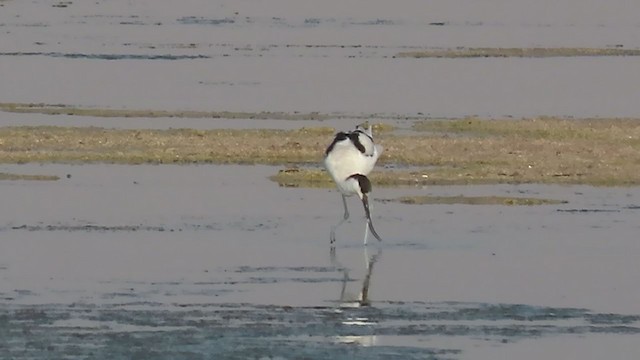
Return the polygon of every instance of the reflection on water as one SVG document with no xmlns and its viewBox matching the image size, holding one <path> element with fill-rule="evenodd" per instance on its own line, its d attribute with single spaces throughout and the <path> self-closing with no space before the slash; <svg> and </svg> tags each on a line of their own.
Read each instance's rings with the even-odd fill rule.
<svg viewBox="0 0 640 360">
<path fill-rule="evenodd" d="M 373 335 L 368 336 L 337 336 L 334 338 L 334 342 L 340 344 L 347 344 L 358 345 L 366 347 L 371 346 L 375 346 L 377 343 L 377 336 Z"/>
<path fill-rule="evenodd" d="M 370 306 L 369 291 L 372 274 L 375 263 L 378 261 L 381 254 L 381 249 L 379 248 L 375 254 L 369 255 L 368 247 L 363 247 L 363 251 L 365 267 L 365 275 L 357 296 L 347 291 L 348 283 L 352 280 L 349 275 L 351 269 L 343 265 L 338 258 L 335 247 L 331 247 L 330 252 L 330 259 L 332 264 L 343 272 L 343 279 L 339 302 L 341 307 L 353 307 Z"/>
<path fill-rule="evenodd" d="M 328 259 L 324 231 L 318 224 L 336 205 L 324 192 L 268 187 L 266 176 L 278 170 L 263 166 L 183 166 L 19 165 L 2 167 L 6 171 L 59 174 L 66 180 L 44 184 L 0 183 L 1 199 L 16 206 L 0 207 L 0 359 L 211 359 L 215 358 L 394 359 L 505 359 L 542 358 L 616 359 L 637 352 L 640 329 L 640 312 L 637 305 L 638 188 L 597 188 L 578 186 L 469 186 L 463 191 L 468 194 L 519 193 L 570 200 L 571 205 L 512 210 L 486 206 L 478 209 L 457 205 L 428 212 L 432 219 L 426 224 L 425 213 L 401 206 L 387 206 L 386 224 L 396 235 L 382 244 L 384 260 L 377 246 L 364 249 L 359 241 L 341 242 Z M 600 209 L 620 211 L 561 211 L 557 209 Z M 271 189 L 246 196 L 246 188 Z M 313 202 L 302 215 L 290 211 Z M 400 190 L 384 190 L 387 197 L 401 196 Z M 494 219 L 501 219 L 505 226 L 485 226 Z M 458 190 L 444 189 L 432 190 L 443 196 Z M 422 237 L 426 225 L 436 236 Z M 444 279 L 439 269 L 451 270 Z M 217 182 L 215 191 L 211 191 L 211 178 Z M 308 236 L 315 227 L 320 236 Z M 400 285 L 386 279 L 403 279 Z"/>
<path fill-rule="evenodd" d="M 357 295 L 347 290 L 349 282 L 355 282 L 350 276 L 350 269 L 342 264 L 338 258 L 335 247 L 331 247 L 330 252 L 330 259 L 332 264 L 343 272 L 343 277 L 339 300 L 339 307 L 335 312 L 346 316 L 340 323 L 346 326 L 369 327 L 373 328 L 378 322 L 363 314 L 349 314 L 342 310 L 344 309 L 366 307 L 371 306 L 371 302 L 369 296 L 370 285 L 374 266 L 381 256 L 381 251 L 380 247 L 375 254 L 370 255 L 367 247 L 363 247 L 364 265 L 365 274 L 362 282 L 356 282 L 359 286 Z M 354 344 L 364 346 L 374 346 L 377 342 L 377 335 L 340 335 L 333 337 L 334 342 L 344 344 Z M 362 333 L 362 328 L 358 328 L 358 332 Z"/>
</svg>

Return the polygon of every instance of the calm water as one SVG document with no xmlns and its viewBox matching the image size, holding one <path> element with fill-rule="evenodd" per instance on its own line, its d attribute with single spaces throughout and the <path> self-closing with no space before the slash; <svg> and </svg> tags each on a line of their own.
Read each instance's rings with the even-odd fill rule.
<svg viewBox="0 0 640 360">
<path fill-rule="evenodd" d="M 573 186 L 508 186 L 432 187 L 427 189 L 377 190 L 374 198 L 387 199 L 406 194 L 531 196 L 567 200 L 568 204 L 528 207 L 465 205 L 416 206 L 374 201 L 374 221 L 385 242 L 364 249 L 361 245 L 364 222 L 358 202 L 351 198 L 352 220 L 339 229 L 336 249 L 329 248 L 329 230 L 342 214 L 340 195 L 333 190 L 281 188 L 265 179 L 278 168 L 230 166 L 161 166 L 49 165 L 45 166 L 3 166 L 3 171 L 56 174 L 63 178 L 55 182 L 1 182 L 0 195 L 8 206 L 0 207 L 0 350 L 12 359 L 52 357 L 113 359 L 134 357 L 153 359 L 299 357 L 492 359 L 500 356 L 523 359 L 573 356 L 586 360 L 637 354 L 637 336 L 640 331 L 640 309 L 637 302 L 638 214 L 640 194 L 637 189 L 607 189 Z"/>
<path fill-rule="evenodd" d="M 640 47 L 640 23 L 635 16 L 640 10 L 640 5 L 629 1 L 528 1 L 403 1 L 391 3 L 384 1 L 230 1 L 136 2 L 115 0 L 88 3 L 76 2 L 54 6 L 48 1 L 3 1 L 1 11 L 0 70 L 4 79 L 0 89 L 1 101 L 61 103 L 75 105 L 138 109 L 260 111 L 318 111 L 324 113 L 425 115 L 451 117 L 471 115 L 492 116 L 636 116 L 640 113 L 639 96 L 640 71 L 636 58 L 462 59 L 394 59 L 397 52 L 438 47 Z"/>
</svg>

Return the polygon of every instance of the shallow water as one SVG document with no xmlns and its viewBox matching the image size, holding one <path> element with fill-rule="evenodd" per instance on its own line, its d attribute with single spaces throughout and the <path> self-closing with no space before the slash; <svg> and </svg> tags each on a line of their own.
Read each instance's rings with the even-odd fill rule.
<svg viewBox="0 0 640 360">
<path fill-rule="evenodd" d="M 632 57 L 519 59 L 413 59 L 393 57 L 402 51 L 439 47 L 557 47 L 640 48 L 640 24 L 635 16 L 640 10 L 638 3 L 628 1 L 574 0 L 560 2 L 544 1 L 429 1 L 407 0 L 391 4 L 385 1 L 304 1 L 304 6 L 298 1 L 205 1 L 159 2 L 103 1 L 95 3 L 36 1 L 3 1 L 0 16 L 0 70 L 3 75 L 0 97 L 5 102 L 59 103 L 86 106 L 139 109 L 311 112 L 357 114 L 423 114 L 436 117 L 485 116 L 636 116 L 640 113 L 638 61 Z M 21 122 L 29 123 L 31 118 L 23 115 Z"/>
<path fill-rule="evenodd" d="M 637 278 L 637 260 L 640 250 L 637 240 L 640 193 L 636 188 L 597 188 L 577 186 L 508 186 L 437 187 L 375 190 L 375 198 L 390 198 L 406 194 L 535 196 L 568 200 L 567 204 L 524 207 L 469 205 L 415 206 L 374 201 L 374 223 L 385 241 L 362 247 L 364 224 L 359 203 L 351 198 L 352 221 L 339 229 L 336 249 L 331 250 L 328 237 L 330 226 L 340 218 L 340 197 L 334 190 L 281 188 L 265 178 L 278 169 L 264 166 L 196 166 L 19 165 L 2 167 L 2 171 L 56 174 L 62 179 L 54 182 L 1 181 L 0 195 L 7 206 L 0 208 L 0 349 L 12 358 L 53 357 L 84 358 L 209 358 L 216 355 L 228 358 L 283 357 L 490 359 L 502 356 L 510 358 L 550 358 L 572 356 L 583 359 L 599 359 L 605 354 L 619 358 L 638 351 L 634 339 L 640 332 Z M 366 285 L 366 301 L 360 301 Z"/>
</svg>

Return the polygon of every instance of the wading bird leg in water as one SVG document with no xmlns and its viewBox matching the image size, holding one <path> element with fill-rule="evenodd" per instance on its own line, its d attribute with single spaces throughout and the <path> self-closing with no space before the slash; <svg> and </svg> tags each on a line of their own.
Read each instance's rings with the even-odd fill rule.
<svg viewBox="0 0 640 360">
<path fill-rule="evenodd" d="M 342 195 L 342 199 L 344 207 L 345 212 L 343 218 L 335 225 L 331 228 L 330 237 L 330 242 L 332 245 L 335 241 L 335 232 L 337 228 L 345 222 L 349 218 L 349 214 L 347 206 L 346 197 L 343 193 Z"/>
</svg>

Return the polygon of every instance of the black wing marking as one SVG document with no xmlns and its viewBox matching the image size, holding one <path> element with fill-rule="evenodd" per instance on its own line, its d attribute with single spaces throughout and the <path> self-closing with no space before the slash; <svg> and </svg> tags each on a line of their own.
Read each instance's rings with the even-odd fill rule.
<svg viewBox="0 0 640 360">
<path fill-rule="evenodd" d="M 357 129 L 353 132 L 357 132 L 362 134 L 368 137 L 371 141 L 372 143 L 373 141 L 372 135 L 371 137 L 367 132 L 366 132 L 360 129 Z"/>
<path fill-rule="evenodd" d="M 365 153 L 366 150 L 364 146 L 361 142 L 359 138 L 359 132 L 351 132 L 347 134 L 347 135 L 356 148 L 362 153 Z"/>
<path fill-rule="evenodd" d="M 361 153 L 365 153 L 366 149 L 359 139 L 359 135 L 360 131 L 356 131 L 352 132 L 341 132 L 337 133 L 333 141 L 325 151 L 325 156 L 329 154 L 333 149 L 337 143 L 345 140 L 349 139 L 352 143 Z"/>
<path fill-rule="evenodd" d="M 329 154 L 333 149 L 336 143 L 346 140 L 348 137 L 348 135 L 347 134 L 343 132 L 340 132 L 336 134 L 333 141 L 326 150 L 325 152 L 325 156 Z"/>
</svg>

